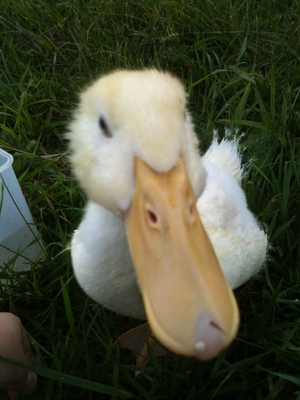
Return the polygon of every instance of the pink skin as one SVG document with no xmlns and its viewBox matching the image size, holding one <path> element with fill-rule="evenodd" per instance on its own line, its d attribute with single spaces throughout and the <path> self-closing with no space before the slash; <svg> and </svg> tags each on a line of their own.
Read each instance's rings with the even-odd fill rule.
<svg viewBox="0 0 300 400">
<path fill-rule="evenodd" d="M 7 358 L 26 363 L 31 363 L 31 352 L 29 340 L 19 318 L 10 313 L 1 312 L 0 315 L 0 355 Z M 6 389 L 10 400 L 16 400 L 19 394 L 28 394 L 32 393 L 37 383 L 37 378 L 36 374 L 27 371 L 14 365 L 0 361 L 0 389 Z M 0 400 L 3 400 L 1 396 L 0 394 Z"/>
<path fill-rule="evenodd" d="M 197 355 L 199 359 L 204 360 L 209 360 L 217 356 L 224 346 L 223 345 L 223 338 L 224 334 L 222 330 L 216 321 L 208 315 L 202 315 L 198 320 L 195 327 L 195 337 L 198 344 Z"/>
</svg>

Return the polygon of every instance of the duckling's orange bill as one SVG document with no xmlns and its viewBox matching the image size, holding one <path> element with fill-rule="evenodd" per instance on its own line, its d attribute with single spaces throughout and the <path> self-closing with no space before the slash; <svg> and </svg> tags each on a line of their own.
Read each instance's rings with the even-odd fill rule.
<svg viewBox="0 0 300 400">
<path fill-rule="evenodd" d="M 177 164 L 170 172 L 160 173 L 153 170 L 144 162 L 138 158 L 135 159 L 135 191 L 132 203 L 125 217 L 128 240 L 140 287 L 149 324 L 158 340 L 171 350 L 182 355 L 195 356 L 204 360 L 214 357 L 235 338 L 239 322 L 239 313 L 235 298 L 221 270 L 212 246 L 199 217 L 193 192 L 182 156 Z"/>
</svg>

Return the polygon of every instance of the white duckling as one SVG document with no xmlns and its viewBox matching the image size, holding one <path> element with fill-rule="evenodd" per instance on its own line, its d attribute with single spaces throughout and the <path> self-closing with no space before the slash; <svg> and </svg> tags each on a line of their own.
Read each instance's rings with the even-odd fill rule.
<svg viewBox="0 0 300 400">
<path fill-rule="evenodd" d="M 69 129 L 72 168 L 89 199 L 82 222 L 73 235 L 71 246 L 72 263 L 77 280 L 86 293 L 99 303 L 113 311 L 136 318 L 147 319 L 156 338 L 169 349 L 180 354 L 206 359 L 212 358 L 235 338 L 239 322 L 238 308 L 230 286 L 235 289 L 259 270 L 265 260 L 267 244 L 266 236 L 247 207 L 245 196 L 240 186 L 242 170 L 236 142 L 215 140 L 201 160 L 198 150 L 198 143 L 186 105 L 186 94 L 179 80 L 167 73 L 150 69 L 139 71 L 117 71 L 102 77 L 84 91 L 80 97 L 80 103 Z"/>
</svg>

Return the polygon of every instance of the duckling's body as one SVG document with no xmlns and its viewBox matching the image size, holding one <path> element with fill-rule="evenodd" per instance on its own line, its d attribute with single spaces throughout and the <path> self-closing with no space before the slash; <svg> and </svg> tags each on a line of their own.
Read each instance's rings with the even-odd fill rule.
<svg viewBox="0 0 300 400">
<path fill-rule="evenodd" d="M 205 189 L 197 201 L 197 207 L 204 226 L 212 243 L 223 272 L 230 285 L 234 289 L 240 286 L 258 272 L 265 261 L 267 244 L 267 236 L 248 208 L 245 195 L 240 185 L 243 171 L 239 154 L 237 141 L 223 140 L 220 144 L 215 138 L 213 143 L 201 160 L 199 155 L 199 164 L 201 161 L 207 173 Z M 97 302 L 115 312 L 135 318 L 144 319 L 145 315 L 142 297 L 139 290 L 136 276 L 127 241 L 125 226 L 123 221 L 105 208 L 90 201 L 86 208 L 84 218 L 79 227 L 75 232 L 72 241 L 72 256 L 77 278 L 83 288 Z"/>
<path fill-rule="evenodd" d="M 198 141 L 185 105 L 185 93 L 179 81 L 168 74 L 154 70 L 138 71 L 118 71 L 99 80 L 82 94 L 81 102 L 68 136 L 71 144 L 73 168 L 89 199 L 82 222 L 74 234 L 71 245 L 72 261 L 76 277 L 80 285 L 94 300 L 113 311 L 139 319 L 147 318 L 154 333 L 167 347 L 176 352 L 209 360 L 233 339 L 238 327 L 238 311 L 233 295 L 220 269 L 219 264 L 231 288 L 236 288 L 258 272 L 266 258 L 267 237 L 247 207 L 245 195 L 241 188 L 242 170 L 237 142 L 224 140 L 220 143 L 215 139 L 202 159 L 198 152 Z"/>
</svg>

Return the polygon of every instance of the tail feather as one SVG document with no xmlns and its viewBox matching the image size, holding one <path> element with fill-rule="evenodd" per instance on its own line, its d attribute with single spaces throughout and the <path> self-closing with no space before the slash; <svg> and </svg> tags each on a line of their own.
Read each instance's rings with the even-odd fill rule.
<svg viewBox="0 0 300 400">
<path fill-rule="evenodd" d="M 225 170 L 232 175 L 240 186 L 244 170 L 241 164 L 241 158 L 238 147 L 238 140 L 236 139 L 233 140 L 223 139 L 220 143 L 215 135 L 212 143 L 202 158 L 204 160 L 209 161 L 218 165 L 221 169 Z"/>
</svg>

